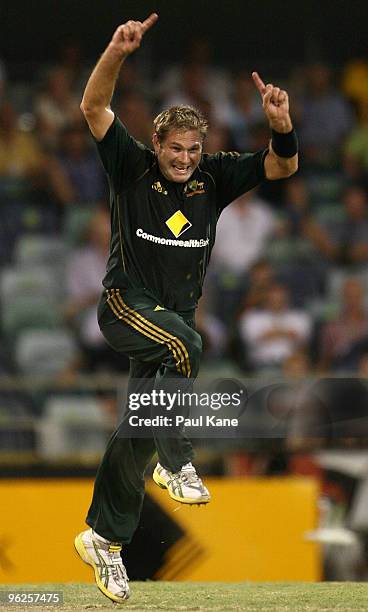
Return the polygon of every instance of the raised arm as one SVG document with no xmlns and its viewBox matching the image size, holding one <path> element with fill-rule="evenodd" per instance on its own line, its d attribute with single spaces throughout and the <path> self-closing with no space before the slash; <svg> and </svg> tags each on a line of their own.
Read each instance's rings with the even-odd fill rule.
<svg viewBox="0 0 368 612">
<path fill-rule="evenodd" d="M 271 84 L 265 85 L 257 72 L 252 72 L 252 78 L 262 98 L 263 109 L 268 120 L 272 132 L 272 136 L 269 147 L 269 151 L 266 156 L 264 164 L 266 177 L 269 179 L 274 179 L 285 178 L 295 173 L 298 167 L 297 139 L 293 127 L 289 112 L 289 100 L 287 92 Z"/>
<path fill-rule="evenodd" d="M 103 139 L 114 118 L 110 105 L 118 75 L 122 64 L 128 56 L 140 46 L 143 35 L 154 25 L 158 18 L 157 13 L 153 13 L 144 21 L 130 21 L 118 27 L 105 51 L 96 65 L 87 83 L 80 107 L 86 119 L 92 133 L 98 141 Z"/>
</svg>

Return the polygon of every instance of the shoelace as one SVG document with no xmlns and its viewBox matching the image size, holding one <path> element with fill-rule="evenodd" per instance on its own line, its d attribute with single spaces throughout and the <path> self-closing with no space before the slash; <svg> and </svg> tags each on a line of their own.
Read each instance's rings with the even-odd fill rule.
<svg viewBox="0 0 368 612">
<path fill-rule="evenodd" d="M 114 578 L 116 582 L 120 582 L 124 586 L 123 582 L 128 582 L 129 580 L 127 574 L 126 569 L 123 563 L 119 552 L 115 552 L 113 553 L 109 553 L 111 560 L 111 564 L 108 565 L 108 574 Z"/>
<path fill-rule="evenodd" d="M 197 475 L 195 470 L 181 470 L 178 475 L 178 479 L 179 478 L 187 484 L 190 485 L 190 484 L 199 483 L 201 486 L 202 482 L 198 475 Z"/>
</svg>

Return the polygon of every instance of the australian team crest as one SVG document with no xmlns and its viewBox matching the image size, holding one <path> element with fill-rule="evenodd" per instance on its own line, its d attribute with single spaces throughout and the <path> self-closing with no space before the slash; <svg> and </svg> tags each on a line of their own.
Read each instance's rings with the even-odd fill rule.
<svg viewBox="0 0 368 612">
<path fill-rule="evenodd" d="M 201 194 L 205 192 L 204 186 L 204 182 L 202 181 L 192 180 L 185 186 L 184 191 L 186 197 L 191 197 L 195 195 Z"/>
</svg>

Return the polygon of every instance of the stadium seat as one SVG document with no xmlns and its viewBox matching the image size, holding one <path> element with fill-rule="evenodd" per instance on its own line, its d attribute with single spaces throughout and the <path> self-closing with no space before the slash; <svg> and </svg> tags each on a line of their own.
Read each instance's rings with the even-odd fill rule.
<svg viewBox="0 0 368 612">
<path fill-rule="evenodd" d="M 18 240 L 15 249 L 15 260 L 18 265 L 26 267 L 36 265 L 54 266 L 65 265 L 68 247 L 64 240 L 56 236 L 31 235 L 26 234 L 21 236 Z"/>
<path fill-rule="evenodd" d="M 59 231 L 60 225 L 60 211 L 48 201 L 44 202 L 33 202 L 27 198 L 27 194 L 22 194 L 23 185 L 17 181 L 9 181 L 2 179 L 0 181 L 0 196 L 1 200 L 0 213 L 0 253 L 2 261 L 11 262 L 13 258 L 14 248 L 19 237 L 28 233 L 44 233 L 48 235 Z M 27 182 L 25 186 L 27 189 Z"/>
<path fill-rule="evenodd" d="M 20 334 L 16 341 L 15 350 L 15 360 L 20 370 L 24 375 L 49 376 L 56 375 L 63 371 L 78 355 L 78 350 L 74 338 L 67 330 L 61 328 L 53 330 L 26 330 Z"/>
<path fill-rule="evenodd" d="M 46 402 L 43 416 L 37 426 L 37 446 L 39 454 L 44 459 L 97 460 L 104 450 L 108 436 L 113 428 L 113 424 L 104 412 L 100 400 L 94 396 L 82 397 L 75 394 L 66 396 L 57 395 L 50 397 Z"/>
<path fill-rule="evenodd" d="M 106 416 L 101 410 L 101 402 L 94 396 L 83 397 L 75 394 L 71 395 L 56 395 L 49 397 L 44 407 L 44 417 L 70 424 L 89 423 L 100 427 L 106 425 Z"/>
<path fill-rule="evenodd" d="M 55 301 L 44 296 L 26 296 L 19 296 L 10 307 L 3 308 L 2 313 L 2 326 L 4 334 L 7 338 L 14 338 L 26 329 L 50 329 L 58 327 L 62 324 L 62 313 Z"/>
<path fill-rule="evenodd" d="M 0 279 L 1 305 L 1 317 L 4 334 L 8 337 L 14 337 L 27 328 L 53 328 L 60 325 L 62 321 L 63 287 L 60 277 L 55 270 L 44 266 L 23 266 L 13 268 L 9 267 L 2 272 Z"/>
<path fill-rule="evenodd" d="M 368 271 L 361 268 L 355 270 L 350 268 L 349 269 L 335 268 L 330 273 L 328 279 L 328 294 L 330 299 L 339 302 L 341 301 L 343 286 L 346 280 L 353 277 L 361 282 L 364 289 L 365 297 L 368 306 Z"/>
<path fill-rule="evenodd" d="M 295 240 L 286 238 L 275 238 L 266 246 L 265 258 L 270 261 L 273 265 L 277 265 L 283 263 L 288 262 L 295 257 Z"/>
<path fill-rule="evenodd" d="M 334 320 L 338 317 L 339 313 L 339 305 L 335 300 L 323 298 L 316 298 L 308 301 L 308 311 L 314 320 L 318 322 L 326 322 Z"/>
<path fill-rule="evenodd" d="M 322 224 L 344 222 L 346 215 L 345 209 L 343 205 L 336 202 L 330 202 L 321 204 L 315 207 L 314 215 L 317 222 Z"/>
<path fill-rule="evenodd" d="M 45 296 L 59 300 L 62 296 L 64 292 L 63 286 L 60 286 L 60 280 L 48 266 L 37 265 L 30 267 L 26 266 L 6 267 L 1 274 L 0 281 L 0 288 L 2 304 L 4 308 L 12 306 L 19 297 L 26 296 Z"/>
<path fill-rule="evenodd" d="M 24 229 L 23 222 L 24 211 L 27 210 L 28 204 L 26 201 L 8 201 L 7 188 L 12 188 L 2 179 L 0 182 L 0 196 L 1 200 L 0 213 L 0 256 L 2 262 L 11 262 L 16 241 Z"/>
<path fill-rule="evenodd" d="M 64 231 L 63 233 L 68 244 L 72 246 L 79 244 L 84 237 L 91 220 L 95 213 L 95 207 L 91 206 L 89 207 L 75 204 L 71 204 L 68 208 L 66 212 L 64 224 Z"/>
<path fill-rule="evenodd" d="M 323 203 L 327 203 L 334 200 L 336 201 L 340 196 L 342 190 L 343 180 L 341 173 L 328 171 L 326 172 L 312 172 L 307 178 L 307 184 L 310 194 L 312 202 L 316 204 Z"/>
<path fill-rule="evenodd" d="M 6 391 L 0 390 L 0 420 L 1 424 L 0 433 L 0 462 L 4 455 L 8 455 L 15 452 L 18 460 L 25 454 L 35 450 L 34 420 L 34 416 L 31 398 L 21 391 L 12 389 Z"/>
</svg>

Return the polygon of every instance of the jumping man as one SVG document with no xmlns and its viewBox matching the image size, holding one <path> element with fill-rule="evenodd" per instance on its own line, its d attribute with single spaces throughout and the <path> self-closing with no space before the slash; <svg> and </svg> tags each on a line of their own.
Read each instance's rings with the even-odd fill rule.
<svg viewBox="0 0 368 612">
<path fill-rule="evenodd" d="M 264 180 L 286 178 L 298 170 L 297 141 L 290 117 L 287 92 L 270 84 L 265 85 L 256 72 L 251 75 L 263 101 L 263 108 L 272 132 L 268 149 L 254 153 L 234 153 L 202 154 L 208 125 L 202 114 L 190 106 L 176 106 L 163 111 L 154 119 L 153 151 L 136 142 L 109 106 L 122 63 L 140 46 L 143 36 L 158 20 L 154 12 L 144 22 L 130 21 L 118 27 L 87 83 L 81 106 L 109 179 L 111 211 L 111 247 L 98 314 L 100 328 L 108 343 L 117 351 L 129 355 L 131 366 L 128 392 L 144 393 L 176 387 L 189 390 L 198 373 L 201 351 L 201 339 L 194 326 L 194 315 L 214 242 L 216 225 L 221 212 L 229 203 Z M 210 495 L 192 464 L 192 445 L 181 428 L 169 437 L 155 435 L 137 437 L 124 435 L 124 420 L 110 439 L 96 477 L 92 502 L 86 520 L 90 528 L 76 537 L 75 546 L 82 559 L 93 567 L 98 588 L 112 601 L 121 602 L 129 597 L 128 577 L 120 555 L 122 546 L 129 543 L 138 525 L 144 496 L 144 472 L 156 451 L 159 459 L 153 475 L 154 481 L 176 501 L 187 504 L 202 504 L 210 502 Z"/>
</svg>

